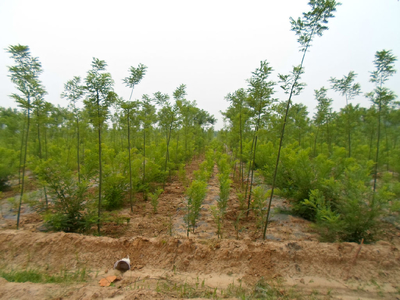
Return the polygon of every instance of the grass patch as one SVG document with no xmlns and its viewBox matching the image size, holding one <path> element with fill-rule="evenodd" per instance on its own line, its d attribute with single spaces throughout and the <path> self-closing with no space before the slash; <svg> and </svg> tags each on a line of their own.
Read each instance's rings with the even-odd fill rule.
<svg viewBox="0 0 400 300">
<path fill-rule="evenodd" d="M 237 284 L 233 283 L 229 285 L 226 289 L 213 288 L 206 285 L 204 280 L 199 280 L 195 283 L 179 283 L 168 279 L 158 280 L 157 285 L 155 290 L 159 293 L 176 298 L 195 298 L 218 299 L 233 298 L 246 300 L 267 299 L 280 299 L 284 300 L 295 299 L 318 299 L 317 293 L 305 294 L 292 288 L 289 289 L 283 285 L 281 280 L 276 280 L 268 281 L 262 278 L 252 287 L 243 287 L 241 283 Z M 142 288 L 145 287 L 139 284 L 138 288 Z"/>
<path fill-rule="evenodd" d="M 86 281 L 87 277 L 86 269 L 82 268 L 74 272 L 69 272 L 65 270 L 60 271 L 60 273 L 56 274 L 48 274 L 42 271 L 33 269 L 21 270 L 12 270 L 10 271 L 0 270 L 0 276 L 10 282 L 16 282 L 49 283 L 70 283 L 81 282 Z"/>
</svg>

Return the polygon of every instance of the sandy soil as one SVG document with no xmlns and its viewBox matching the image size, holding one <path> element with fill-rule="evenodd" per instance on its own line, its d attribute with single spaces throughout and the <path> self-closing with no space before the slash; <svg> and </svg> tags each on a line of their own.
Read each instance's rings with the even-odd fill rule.
<svg viewBox="0 0 400 300">
<path fill-rule="evenodd" d="M 209 182 L 208 193 L 203 205 L 198 226 L 188 239 L 183 220 L 185 204 L 184 187 L 177 179 L 170 181 L 160 199 L 158 212 L 154 214 L 150 203 L 138 200 L 132 213 L 128 207 L 118 213 L 126 222 L 105 224 L 102 237 L 59 232 L 51 233 L 39 232 L 42 225 L 41 216 L 26 209 L 22 217 L 22 229 L 15 231 L 15 219 L 3 217 L 9 215 L 9 208 L 4 207 L 7 202 L 3 201 L 0 236 L 0 267 L 4 271 L 33 269 L 42 271 L 48 274 L 56 274 L 63 270 L 70 272 L 86 271 L 88 277 L 85 282 L 71 282 L 63 284 L 14 283 L 0 277 L 0 299 L 159 299 L 212 297 L 208 292 L 217 294 L 219 298 L 236 299 L 238 294 L 231 292 L 234 286 L 251 290 L 262 277 L 280 292 L 281 298 L 328 299 L 400 299 L 400 245 L 399 232 L 395 230 L 390 240 L 380 241 L 373 245 L 360 245 L 353 243 L 319 243 L 317 234 L 306 220 L 283 214 L 274 214 L 266 241 L 261 240 L 261 230 L 254 225 L 255 218 L 252 214 L 240 223 L 239 239 L 237 241 L 234 223 L 239 205 L 233 189 L 229 203 L 227 219 L 223 227 L 223 239 L 217 239 L 215 225 L 210 212 L 210 206 L 215 205 L 219 192 L 216 167 Z M 129 255 L 132 268 L 109 287 L 100 287 L 99 280 L 116 272 L 112 268 L 116 261 Z M 189 180 L 193 171 L 198 168 L 199 161 L 195 161 L 186 169 Z M 275 198 L 274 207 L 289 205 L 285 199 Z"/>
</svg>

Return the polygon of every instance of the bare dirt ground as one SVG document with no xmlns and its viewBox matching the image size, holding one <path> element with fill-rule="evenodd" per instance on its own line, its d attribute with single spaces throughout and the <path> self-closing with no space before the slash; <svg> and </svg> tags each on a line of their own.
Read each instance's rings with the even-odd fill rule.
<svg viewBox="0 0 400 300">
<path fill-rule="evenodd" d="M 184 222 L 185 206 L 184 186 L 176 178 L 169 182 L 161 196 L 157 214 L 153 213 L 151 204 L 142 200 L 140 195 L 133 211 L 128 207 L 117 213 L 123 221 L 104 224 L 102 237 L 59 232 L 39 232 L 43 222 L 42 217 L 25 206 L 20 230 L 15 230 L 15 220 L 11 216 L 9 201 L 1 200 L 0 237 L 0 267 L 3 272 L 35 270 L 48 274 L 57 274 L 64 272 L 85 274 L 85 281 L 69 281 L 65 283 L 16 283 L 0 278 L 0 299 L 188 299 L 222 298 L 231 299 L 268 299 L 274 295 L 275 299 L 400 299 L 400 239 L 398 230 L 392 229 L 390 237 L 371 245 L 360 245 L 353 243 L 319 243 L 317 234 L 306 220 L 286 214 L 274 213 L 266 241 L 261 240 L 261 229 L 255 226 L 255 216 L 251 214 L 240 221 L 239 240 L 234 225 L 239 204 L 233 188 L 228 207 L 227 219 L 223 225 L 223 239 L 217 239 L 216 228 L 209 207 L 215 205 L 220 190 L 215 167 L 214 173 L 209 182 L 208 193 L 203 205 L 198 226 L 188 239 Z M 126 256 L 130 257 L 132 269 L 121 276 L 108 287 L 100 287 L 99 280 L 114 274 L 113 266 L 116 261 Z M 192 180 L 192 172 L 198 168 L 199 160 L 195 160 L 187 169 L 188 178 Z M 288 205 L 285 199 L 276 197 L 273 207 L 284 207 Z"/>
</svg>

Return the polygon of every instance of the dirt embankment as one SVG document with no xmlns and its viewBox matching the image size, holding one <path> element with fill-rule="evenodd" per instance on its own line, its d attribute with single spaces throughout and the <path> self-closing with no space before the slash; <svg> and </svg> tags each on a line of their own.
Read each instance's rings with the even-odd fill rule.
<svg viewBox="0 0 400 300">
<path fill-rule="evenodd" d="M 354 261 L 359 245 L 354 243 L 331 244 L 305 241 L 284 243 L 280 242 L 256 242 L 249 240 L 201 240 L 169 238 L 147 238 L 141 237 L 116 239 L 105 237 L 95 237 L 62 232 L 50 234 L 26 231 L 6 230 L 0 232 L 0 250 L 2 263 L 9 268 L 18 267 L 29 267 L 52 270 L 56 271 L 63 267 L 69 270 L 85 267 L 96 270 L 109 268 L 116 260 L 129 255 L 133 266 L 143 266 L 161 268 L 169 270 L 174 269 L 202 273 L 236 273 L 245 276 L 269 278 L 279 276 L 301 275 L 305 276 L 318 275 L 335 279 L 342 279 L 349 276 L 363 280 L 368 280 L 384 275 L 387 280 L 397 281 L 400 277 L 400 252 L 398 248 L 387 242 L 379 242 L 375 245 L 363 245 L 356 261 Z"/>
<path fill-rule="evenodd" d="M 368 282 L 375 280 L 388 291 L 396 292 L 400 276 L 400 250 L 388 242 L 380 242 L 375 245 L 363 245 L 355 262 L 356 254 L 360 246 L 354 243 L 330 244 L 306 241 L 296 242 L 256 242 L 249 240 L 202 240 L 170 238 L 149 238 L 140 237 L 115 239 L 106 237 L 96 237 L 67 233 L 54 233 L 50 234 L 26 231 L 6 230 L 0 232 L 0 250 L 3 269 L 34 269 L 57 273 L 62 269 L 73 270 L 85 268 L 89 271 L 96 272 L 100 276 L 111 270 L 115 261 L 129 255 L 133 269 L 128 276 L 139 276 L 140 272 L 149 276 L 163 272 L 178 272 L 192 278 L 207 278 L 209 284 L 216 282 L 224 276 L 233 281 L 238 280 L 251 285 L 262 277 L 269 279 L 282 277 L 290 285 L 303 284 L 306 289 L 306 283 L 317 285 L 312 289 L 327 288 L 326 283 L 332 282 L 344 289 L 348 288 L 345 279 L 351 279 L 356 282 Z M 156 293 L 142 297 L 156 298 Z M 325 284 L 318 286 L 317 278 Z M 97 283 L 91 285 L 97 288 Z M 10 283 L 8 288 L 14 285 Z M 0 291 L 4 291 L 4 286 Z"/>
</svg>

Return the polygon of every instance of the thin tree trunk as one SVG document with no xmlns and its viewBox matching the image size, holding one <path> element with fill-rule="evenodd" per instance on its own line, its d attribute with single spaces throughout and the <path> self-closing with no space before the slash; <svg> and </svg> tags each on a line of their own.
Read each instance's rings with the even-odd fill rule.
<svg viewBox="0 0 400 300">
<path fill-rule="evenodd" d="M 247 177 L 247 179 L 245 191 L 245 195 L 244 199 L 247 199 L 247 192 L 249 187 L 250 171 L 251 173 L 252 164 L 252 160 L 251 158 L 253 154 L 253 150 L 256 137 L 256 134 L 254 134 L 251 147 L 250 154 L 249 167 Z M 249 213 L 250 204 L 250 201 L 248 201 L 248 205 L 246 215 L 247 217 Z"/>
<path fill-rule="evenodd" d="M 377 176 L 378 172 L 378 164 L 379 154 L 380 136 L 381 118 L 381 99 L 379 99 L 379 103 L 378 120 L 377 142 L 377 146 L 375 159 L 374 178 L 374 182 L 373 191 L 372 206 L 374 206 L 376 189 Z"/>
<path fill-rule="evenodd" d="M 387 127 L 385 123 L 385 119 L 382 121 L 384 122 L 385 136 L 386 152 L 387 158 L 386 156 L 387 162 L 387 171 L 389 172 L 390 167 L 389 156 L 389 147 L 388 138 Z"/>
<path fill-rule="evenodd" d="M 249 211 L 250 206 L 252 191 L 253 179 L 255 164 L 255 158 L 257 142 L 258 137 L 256 135 L 255 140 L 255 145 L 253 155 L 251 175 L 250 187 L 249 194 L 248 205 L 248 209 L 247 214 Z"/>
<path fill-rule="evenodd" d="M 287 117 L 289 112 L 291 101 L 295 86 L 300 76 L 300 72 L 296 76 L 291 88 L 287 105 L 283 124 L 281 134 L 280 140 L 277 157 L 274 173 L 273 182 L 268 206 L 267 215 L 265 223 L 263 235 L 263 239 L 265 240 L 266 233 L 268 225 L 270 210 L 276 182 L 276 177 L 279 165 L 280 156 L 282 145 L 285 129 L 285 128 L 287 121 Z M 308 43 L 304 50 L 303 55 L 300 66 L 300 70 L 301 70 L 304 62 L 305 56 L 307 52 L 309 45 L 309 41 Z M 313 28 L 312 33 L 311 31 L 310 37 L 312 37 L 315 28 Z"/>
<path fill-rule="evenodd" d="M 167 172 L 167 167 L 169 159 L 169 147 L 171 135 L 172 130 L 173 120 L 172 121 L 170 125 L 169 132 L 167 136 L 167 147 L 166 151 L 165 168 L 165 172 Z M 165 181 L 166 181 L 164 177 L 163 188 L 164 190 L 165 188 Z"/>
<path fill-rule="evenodd" d="M 19 205 L 17 217 L 17 229 L 19 229 L 20 215 L 21 211 L 22 201 L 24 191 L 25 175 L 25 171 L 27 155 L 28 143 L 29 132 L 30 124 L 30 100 L 28 95 L 28 101 L 27 120 L 27 130 L 25 142 L 25 147 L 23 163 L 22 168 L 22 172 L 21 189 Z"/>
<path fill-rule="evenodd" d="M 144 125 L 143 131 L 144 135 L 143 150 L 144 155 L 143 162 L 143 185 L 145 182 L 145 174 L 146 176 L 145 167 L 146 151 L 146 129 Z"/>
<path fill-rule="evenodd" d="M 239 120 L 240 122 L 239 126 L 240 142 L 240 171 L 240 177 L 239 177 L 241 182 L 241 186 L 243 189 L 243 178 L 244 174 L 243 157 L 243 149 L 242 132 L 242 120 L 241 122 L 242 114 L 240 110 Z"/>
<path fill-rule="evenodd" d="M 18 171 L 19 169 L 19 180 L 18 184 L 21 185 L 21 168 L 23 164 L 23 148 L 24 144 L 25 130 L 25 119 L 26 113 L 24 113 L 24 120 L 21 132 L 21 139 L 20 156 L 20 161 Z"/>
<path fill-rule="evenodd" d="M 131 210 L 131 212 L 133 212 L 133 208 L 132 191 L 132 176 L 131 157 L 131 153 L 130 134 L 130 112 L 128 107 L 127 114 L 128 112 L 127 116 L 128 134 L 128 150 L 129 168 L 129 198 Z"/>
<path fill-rule="evenodd" d="M 79 124 L 79 120 L 80 119 L 76 118 L 77 128 L 77 157 L 78 175 L 78 182 L 81 183 L 80 165 L 80 133 Z"/>
<path fill-rule="evenodd" d="M 40 130 L 40 121 L 39 108 L 36 109 L 37 121 L 37 125 L 38 143 L 38 152 L 40 161 L 42 161 L 42 149 L 41 145 Z M 48 209 L 48 200 L 46 188 L 43 184 L 43 189 L 45 198 L 46 210 Z"/>
<path fill-rule="evenodd" d="M 101 136 L 101 131 L 100 114 L 100 110 L 99 112 L 100 106 L 99 101 L 99 97 L 97 94 L 97 103 L 98 115 L 97 113 L 98 119 L 98 138 L 99 164 L 99 189 L 98 208 L 98 233 L 100 236 L 101 226 L 101 210 L 102 190 L 102 155 Z"/>
<path fill-rule="evenodd" d="M 253 180 L 253 176 L 255 165 L 255 158 L 257 142 L 257 136 L 260 123 L 261 113 L 261 105 L 260 105 L 258 114 L 258 118 L 255 130 L 254 150 L 252 154 L 251 172 L 250 190 L 249 193 L 248 204 L 247 217 L 249 213 L 250 204 L 251 200 L 251 196 Z"/>
<path fill-rule="evenodd" d="M 348 125 L 347 123 L 348 127 L 348 156 L 350 159 L 351 155 L 351 134 L 350 119 L 350 115 L 349 113 L 347 114 L 348 120 Z"/>
<path fill-rule="evenodd" d="M 372 152 L 373 136 L 373 130 L 371 130 L 370 140 L 369 153 L 368 159 L 370 160 L 371 158 Z"/>
</svg>

